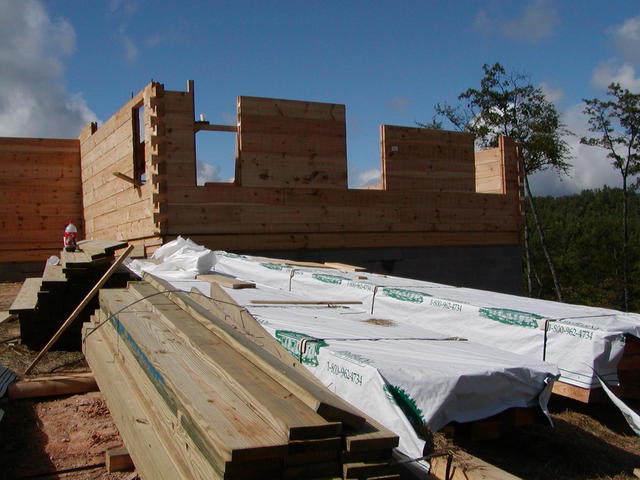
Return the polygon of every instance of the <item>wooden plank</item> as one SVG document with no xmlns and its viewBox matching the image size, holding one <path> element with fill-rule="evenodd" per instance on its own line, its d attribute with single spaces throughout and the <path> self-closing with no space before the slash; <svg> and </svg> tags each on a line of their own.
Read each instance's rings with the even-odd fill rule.
<svg viewBox="0 0 640 480">
<path fill-rule="evenodd" d="M 296 233 L 264 234 L 243 235 L 239 234 L 205 235 L 192 234 L 183 231 L 182 234 L 188 235 L 194 241 L 209 248 L 234 251 L 267 250 L 271 249 L 278 250 L 293 248 L 367 248 L 400 247 L 455 246 L 509 245 L 520 245 L 520 235 L 518 231 L 476 232 L 385 232 L 319 233 L 300 234 Z M 164 235 L 165 242 L 175 238 L 176 234 Z"/>
<path fill-rule="evenodd" d="M 91 373 L 82 373 L 84 374 L 49 376 L 50 377 L 30 378 L 14 383 L 9 386 L 8 395 L 10 399 L 19 399 L 41 397 L 65 395 L 89 392 L 94 391 L 98 389 L 95 379 Z"/>
<path fill-rule="evenodd" d="M 333 268 L 341 270 L 346 270 L 355 272 L 359 272 L 366 271 L 366 268 L 358 266 L 351 265 L 337 262 L 324 262 L 324 265 Z"/>
<path fill-rule="evenodd" d="M 343 463 L 343 479 L 356 479 L 365 478 L 369 479 L 382 476 L 394 475 L 397 469 L 391 466 L 389 462 L 378 462 L 372 461 L 368 462 Z"/>
<path fill-rule="evenodd" d="M 8 321 L 14 320 L 18 317 L 16 317 L 11 313 L 7 311 L 0 311 L 0 324 L 1 324 Z"/>
<path fill-rule="evenodd" d="M 27 278 L 24 282 L 9 309 L 10 314 L 17 314 L 21 312 L 35 309 L 37 304 L 37 293 L 41 288 L 42 282 L 42 278 Z"/>
<path fill-rule="evenodd" d="M 286 187 L 281 188 L 269 187 L 253 187 L 241 186 L 231 183 L 211 183 L 201 187 L 194 186 L 174 188 L 165 196 L 176 205 L 190 204 L 204 206 L 211 204 L 222 203 L 227 205 L 240 204 L 254 205 L 259 204 L 285 204 L 293 206 L 303 206 L 310 205 L 368 207 L 374 204 L 380 207 L 412 207 L 428 205 L 440 208 L 492 209 L 498 210 L 517 204 L 517 196 L 480 194 L 469 192 L 392 191 L 353 189 L 347 190 L 325 189 L 305 189 Z"/>
<path fill-rule="evenodd" d="M 128 451 L 124 446 L 119 448 L 114 448 L 108 449 L 105 453 L 105 467 L 108 473 L 114 472 L 131 470 L 134 468 L 134 464 Z"/>
<path fill-rule="evenodd" d="M 307 118 L 278 115 L 254 115 L 243 113 L 240 118 L 241 132 L 258 132 L 262 134 L 284 134 L 290 136 L 338 137 L 342 138 L 346 138 L 346 124 L 344 120 L 338 120 L 331 118 Z"/>
<path fill-rule="evenodd" d="M 428 459 L 431 467 L 430 473 L 440 480 L 521 480 L 520 478 L 484 461 L 465 452 L 459 452 L 464 457 L 456 461 L 449 456 L 439 456 Z"/>
<path fill-rule="evenodd" d="M 211 360 L 211 369 L 216 372 L 215 378 L 222 378 L 225 383 L 233 385 L 234 391 L 291 440 L 333 437 L 341 433 L 341 424 L 324 420 L 296 398 L 292 398 L 290 392 L 262 372 L 247 366 L 247 360 L 226 344 L 176 305 L 164 303 L 156 296 L 145 300 L 162 320 L 180 335 L 191 347 Z M 148 296 L 153 287 L 130 283 L 130 289 L 139 299 Z"/>
<path fill-rule="evenodd" d="M 194 129 L 195 132 L 202 131 L 210 131 L 233 132 L 238 132 L 238 127 L 234 125 L 222 125 L 203 123 L 199 122 L 195 122 Z"/>
<path fill-rule="evenodd" d="M 45 263 L 45 267 L 42 278 L 42 287 L 49 288 L 53 284 L 64 284 L 67 280 L 64 274 L 62 265 L 54 265 L 47 261 Z"/>
<path fill-rule="evenodd" d="M 229 383 L 214 370 L 212 364 L 191 347 L 190 342 L 176 330 L 172 328 L 167 329 L 166 316 L 161 321 L 157 314 L 143 310 L 144 306 L 139 303 L 118 314 L 112 321 L 120 340 L 126 343 L 128 351 L 134 354 L 138 363 L 170 409 L 179 411 L 183 417 L 181 423 L 190 425 L 187 434 L 199 445 L 199 449 L 218 471 L 226 471 L 229 462 L 239 462 L 282 457 L 286 452 L 287 438 L 275 430 L 236 389 L 236 385 Z M 118 289 L 106 289 L 101 292 L 101 308 L 108 312 L 118 312 L 126 305 L 130 305 L 136 297 L 124 290 Z"/>
<path fill-rule="evenodd" d="M 189 295 L 192 299 L 217 316 L 230 326 L 246 336 L 249 340 L 270 353 L 276 358 L 289 364 L 312 382 L 318 382 L 312 374 L 302 365 L 298 362 L 292 362 L 292 356 L 275 338 L 271 336 L 249 312 L 241 306 L 218 285 L 213 284 L 211 289 L 210 298 L 205 297 L 198 291 L 193 288 Z M 208 324 L 202 324 L 211 330 Z"/>
<path fill-rule="evenodd" d="M 330 119 L 338 121 L 345 121 L 345 106 L 341 104 L 302 101 L 294 100 L 241 96 L 237 98 L 238 112 L 241 118 L 246 115 L 281 116 L 301 118 L 320 119 Z"/>
<path fill-rule="evenodd" d="M 98 249 L 103 250 L 105 254 L 109 255 L 113 254 L 117 250 L 122 249 L 127 247 L 127 241 L 108 240 L 86 239 L 78 242 L 78 246 L 82 249 Z"/>
<path fill-rule="evenodd" d="M 55 334 L 47 344 L 43 348 L 27 368 L 24 373 L 27 374 L 31 371 L 44 355 L 59 338 L 62 334 L 88 304 L 99 290 L 119 267 L 126 258 L 133 248 L 131 245 L 113 264 L 104 274 L 95 285 L 87 294 L 82 301 L 63 323 Z"/>
<path fill-rule="evenodd" d="M 251 304 L 274 305 L 285 305 L 289 304 L 294 305 L 325 305 L 329 306 L 336 305 L 351 305 L 362 304 L 362 301 L 354 301 L 332 300 L 304 300 L 306 301 L 298 300 L 262 300 L 257 299 L 249 301 Z"/>
<path fill-rule="evenodd" d="M 72 251 L 61 250 L 61 261 L 63 268 L 67 269 L 76 268 L 87 268 L 91 266 L 92 262 L 91 257 L 83 252 L 79 251 Z"/>
<path fill-rule="evenodd" d="M 392 432 L 368 417 L 366 425 L 355 431 L 345 431 L 345 450 L 348 452 L 359 452 L 382 451 L 392 449 L 397 447 L 399 443 L 399 437 Z"/>
<path fill-rule="evenodd" d="M 101 389 L 104 394 L 110 412 L 114 419 L 138 470 L 149 478 L 165 480 L 185 479 L 189 478 L 189 469 L 176 458 L 174 449 L 168 447 L 170 443 L 167 435 L 153 423 L 154 416 L 148 413 L 152 404 L 145 404 L 144 399 L 149 398 L 141 393 L 130 375 L 129 369 L 123 367 L 113 351 L 106 346 L 102 331 L 98 331 L 88 336 L 83 332 L 83 351 Z"/>
<path fill-rule="evenodd" d="M 589 403 L 591 395 L 592 390 L 590 389 L 578 387 L 570 384 L 565 383 L 561 381 L 556 381 L 553 386 L 552 393 L 558 395 L 566 397 L 571 398 L 580 402 L 585 403 Z"/>
<path fill-rule="evenodd" d="M 216 283 L 220 285 L 225 287 L 234 289 L 255 288 L 256 286 L 254 282 L 243 281 L 231 276 L 227 275 L 220 274 L 214 273 L 216 274 L 201 274 L 196 276 L 196 279 L 199 280 L 211 283 Z"/>
<path fill-rule="evenodd" d="M 328 391 L 317 383 L 310 381 L 297 370 L 291 366 L 296 361 L 286 364 L 263 349 L 258 348 L 242 334 L 231 328 L 225 323 L 221 321 L 184 293 L 172 291 L 170 284 L 145 272 L 143 278 L 159 290 L 165 291 L 167 296 L 175 303 L 202 323 L 208 324 L 215 330 L 217 335 L 229 344 L 232 345 L 257 367 L 264 371 L 311 408 L 326 419 L 332 421 L 339 421 L 356 428 L 364 424 L 365 418 L 353 407 Z"/>
<path fill-rule="evenodd" d="M 59 242 L 51 242 L 48 246 L 45 244 L 37 244 L 27 241 L 25 242 L 21 242 L 21 248 L 16 250 L 9 249 L 11 247 L 15 247 L 15 242 L 9 245 L 4 245 L 0 243 L 0 262 L 4 263 L 19 262 L 42 262 L 46 261 L 48 257 L 59 254 Z M 23 248 L 27 249 L 26 252 Z"/>
<path fill-rule="evenodd" d="M 75 139 L 32 138 L 6 137 L 0 138 L 0 152 L 56 152 L 77 153 L 79 146 L 79 141 Z"/>
</svg>

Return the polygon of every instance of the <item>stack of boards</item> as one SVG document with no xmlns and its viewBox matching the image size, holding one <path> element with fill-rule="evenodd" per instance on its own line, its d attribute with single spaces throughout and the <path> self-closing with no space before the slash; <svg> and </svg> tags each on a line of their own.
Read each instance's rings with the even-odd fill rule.
<svg viewBox="0 0 640 480">
<path fill-rule="evenodd" d="M 80 241 L 75 252 L 62 251 L 58 264 L 46 262 L 42 278 L 27 278 L 9 310 L 19 318 L 22 343 L 35 350 L 42 348 L 53 336 L 60 326 L 79 304 L 110 266 L 114 259 L 114 252 L 127 246 L 126 242 L 91 240 Z M 97 299 L 87 306 L 80 315 L 80 319 L 70 326 L 55 344 L 54 348 L 69 350 L 80 348 L 80 333 L 81 325 L 97 307 Z M 126 271 L 113 274 L 105 286 L 124 286 L 129 275 Z"/>
<path fill-rule="evenodd" d="M 100 291 L 100 307 L 82 330 L 84 352 L 140 476 L 151 479 L 237 479 L 350 478 L 395 479 L 400 477 L 392 460 L 398 437 L 329 391 L 284 349 L 243 309 L 232 302 L 224 303 L 224 313 L 211 299 L 195 293 L 177 292 L 168 283 L 146 274 L 144 282 L 130 282 L 126 289 L 104 289 Z M 241 319 L 247 328 L 239 328 L 236 319 Z"/>
</svg>

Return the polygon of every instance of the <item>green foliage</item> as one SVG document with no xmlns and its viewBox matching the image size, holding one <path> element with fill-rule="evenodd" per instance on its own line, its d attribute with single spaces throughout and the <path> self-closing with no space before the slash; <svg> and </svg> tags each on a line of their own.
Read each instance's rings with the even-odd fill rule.
<svg viewBox="0 0 640 480">
<path fill-rule="evenodd" d="M 445 104 L 437 104 L 435 108 L 436 114 L 430 124 L 421 126 L 428 127 L 442 125 L 437 119 L 444 118 L 457 129 L 475 134 L 480 144 L 485 147 L 493 147 L 497 146 L 499 136 L 509 136 L 520 144 L 526 175 L 551 168 L 564 174 L 570 166 L 567 162 L 569 155 L 568 146 L 563 137 L 569 133 L 561 121 L 553 103 L 548 101 L 540 88 L 532 86 L 527 75 L 514 72 L 507 72 L 498 62 L 492 66 L 483 65 L 484 76 L 481 80 L 479 89 L 469 88 L 457 97 L 461 104 L 455 107 Z"/>
<path fill-rule="evenodd" d="M 609 85 L 607 93 L 611 99 L 606 101 L 597 99 L 585 100 L 586 105 L 584 111 L 589 118 L 590 131 L 594 132 L 598 135 L 594 137 L 583 137 L 580 143 L 604 148 L 607 152 L 607 157 L 612 159 L 613 165 L 620 173 L 622 180 L 622 241 L 623 254 L 621 263 L 623 271 L 624 297 L 624 305 L 628 308 L 629 298 L 633 296 L 628 287 L 630 271 L 629 238 L 629 220 L 628 199 L 629 183 L 640 171 L 640 94 L 633 94 L 627 89 L 623 89 L 617 82 Z"/>
<path fill-rule="evenodd" d="M 596 137 L 583 137 L 580 143 L 601 147 L 607 150 L 607 155 L 612 161 L 614 168 L 618 169 L 623 177 L 638 175 L 640 171 L 640 94 L 633 94 L 627 89 L 623 89 L 618 83 L 612 83 L 608 88 L 608 94 L 611 99 L 606 101 L 597 99 L 585 100 L 586 106 L 583 112 L 589 116 L 589 130 L 596 133 Z"/>
<path fill-rule="evenodd" d="M 585 190 L 581 194 L 562 197 L 536 197 L 536 204 L 541 221 L 545 226 L 547 243 L 556 262 L 557 272 L 563 287 L 563 294 L 565 302 L 620 309 L 624 309 L 623 286 L 621 261 L 623 254 L 623 248 L 619 237 L 620 225 L 622 190 L 605 187 L 601 190 Z M 630 311 L 640 312 L 640 194 L 629 194 L 629 263 Z M 534 289 L 534 295 L 549 299 L 555 299 L 552 280 L 546 269 L 540 267 L 544 261 L 539 239 L 531 239 L 532 254 L 542 286 Z M 532 222 L 529 215 L 527 221 Z"/>
</svg>

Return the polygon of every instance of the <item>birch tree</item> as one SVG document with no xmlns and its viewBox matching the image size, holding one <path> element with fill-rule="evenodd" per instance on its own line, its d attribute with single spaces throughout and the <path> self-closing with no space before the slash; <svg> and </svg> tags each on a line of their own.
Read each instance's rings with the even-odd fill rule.
<svg viewBox="0 0 640 480">
<path fill-rule="evenodd" d="M 562 293 L 554 262 L 548 250 L 529 181 L 529 176 L 537 172 L 551 169 L 561 174 L 566 174 L 569 168 L 569 149 L 564 137 L 570 133 L 562 122 L 554 104 L 548 100 L 541 89 L 532 85 L 529 78 L 526 74 L 511 71 L 507 72 L 502 65 L 496 63 L 491 66 L 487 64 L 483 65 L 484 75 L 480 82 L 480 88 L 469 88 L 458 96 L 459 103 L 456 107 L 446 104 L 437 104 L 434 109 L 436 113 L 431 123 L 423 126 L 442 126 L 442 117 L 459 130 L 470 132 L 476 135 L 477 142 L 483 147 L 490 148 L 497 146 L 499 136 L 511 137 L 519 144 L 524 166 L 523 179 L 525 197 L 529 207 L 524 211 L 532 217 L 553 282 L 557 300 L 562 302 Z M 532 288 L 531 284 L 532 268 L 529 244 L 529 232 L 525 221 L 524 234 L 525 263 L 528 293 L 531 296 Z"/>
<path fill-rule="evenodd" d="M 628 201 L 629 191 L 632 187 L 631 183 L 640 172 L 640 94 L 634 94 L 627 89 L 623 89 L 617 82 L 609 85 L 607 93 L 609 100 L 591 99 L 585 99 L 586 106 L 583 111 L 589 118 L 589 130 L 597 135 L 590 137 L 582 137 L 581 143 L 592 146 L 604 148 L 607 153 L 607 158 L 611 159 L 612 165 L 620 174 L 622 182 L 622 254 L 622 266 L 623 302 L 625 311 L 629 310 L 629 220 Z"/>
</svg>

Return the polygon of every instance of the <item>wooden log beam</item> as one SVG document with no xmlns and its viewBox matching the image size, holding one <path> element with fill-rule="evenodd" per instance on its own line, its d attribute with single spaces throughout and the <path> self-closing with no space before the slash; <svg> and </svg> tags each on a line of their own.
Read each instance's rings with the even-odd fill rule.
<svg viewBox="0 0 640 480">
<path fill-rule="evenodd" d="M 74 375 L 56 376 L 23 380 L 10 385 L 8 389 L 8 394 L 10 399 L 17 399 L 76 394 L 77 393 L 84 393 L 99 390 L 92 373 L 84 373 Z"/>
<path fill-rule="evenodd" d="M 194 125 L 194 131 L 197 132 L 202 130 L 205 131 L 212 131 L 233 132 L 237 132 L 238 130 L 237 126 L 227 125 L 210 124 L 207 122 L 201 122 L 197 121 Z"/>
</svg>

